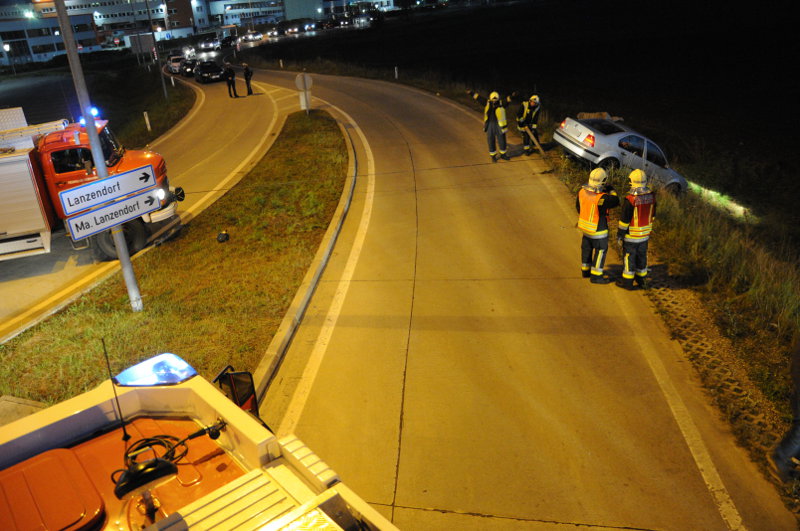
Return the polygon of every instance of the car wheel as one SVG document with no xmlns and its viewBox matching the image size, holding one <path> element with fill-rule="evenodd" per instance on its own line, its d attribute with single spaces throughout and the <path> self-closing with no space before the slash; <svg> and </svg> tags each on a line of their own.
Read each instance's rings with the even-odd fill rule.
<svg viewBox="0 0 800 531">
<path fill-rule="evenodd" d="M 608 172 L 611 171 L 616 170 L 620 168 L 620 161 L 615 158 L 611 157 L 603 160 L 599 162 L 598 166 Z"/>
<path fill-rule="evenodd" d="M 132 255 L 144 248 L 147 240 L 147 230 L 141 218 L 126 223 L 122 226 L 123 232 L 128 248 L 129 254 Z M 98 258 L 105 261 L 117 259 L 116 247 L 114 244 L 111 230 L 107 230 L 93 237 L 94 239 L 94 248 Z"/>
<path fill-rule="evenodd" d="M 675 197 L 679 197 L 683 194 L 681 187 L 678 183 L 673 182 L 669 184 L 665 187 L 665 191 Z"/>
</svg>

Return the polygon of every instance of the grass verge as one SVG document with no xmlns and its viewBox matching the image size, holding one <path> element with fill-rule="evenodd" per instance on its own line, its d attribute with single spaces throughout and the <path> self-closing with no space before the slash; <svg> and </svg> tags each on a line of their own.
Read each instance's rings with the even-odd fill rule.
<svg viewBox="0 0 800 531">
<path fill-rule="evenodd" d="M 207 378 L 229 363 L 238 369 L 254 370 L 285 313 L 321 241 L 341 196 L 347 167 L 346 147 L 337 123 L 324 112 L 292 114 L 272 149 L 243 180 L 188 225 L 179 237 L 138 257 L 133 264 L 144 302 L 144 311 L 132 313 L 123 280 L 119 273 L 43 323 L 0 346 L 0 393 L 52 404 L 90 389 L 106 378 L 100 338 L 104 337 L 115 371 L 160 352 L 171 351 L 183 357 Z M 227 242 L 217 243 L 217 234 L 224 230 L 231 236 Z"/>
</svg>

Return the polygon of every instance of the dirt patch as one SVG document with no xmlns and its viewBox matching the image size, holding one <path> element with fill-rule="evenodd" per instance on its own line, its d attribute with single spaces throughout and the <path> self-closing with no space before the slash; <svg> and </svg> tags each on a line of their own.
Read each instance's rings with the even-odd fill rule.
<svg viewBox="0 0 800 531">
<path fill-rule="evenodd" d="M 722 416 L 730 423 L 738 443 L 748 451 L 753 461 L 759 464 L 765 476 L 775 484 L 786 505 L 800 521 L 800 481 L 788 486 L 776 483 L 767 472 L 766 455 L 775 445 L 788 427 L 773 405 L 750 380 L 745 366 L 735 354 L 733 345 L 714 324 L 714 317 L 704 306 L 698 294 L 677 277 L 669 275 L 668 266 L 656 260 L 650 267 L 650 287 L 646 294 L 670 331 L 672 338 L 678 341 L 686 357 L 697 371 L 706 390 Z"/>
</svg>

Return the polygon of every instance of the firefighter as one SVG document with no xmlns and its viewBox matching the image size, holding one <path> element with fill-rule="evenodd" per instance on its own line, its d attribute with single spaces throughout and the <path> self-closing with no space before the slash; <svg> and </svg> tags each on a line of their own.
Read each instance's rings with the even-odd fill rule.
<svg viewBox="0 0 800 531">
<path fill-rule="evenodd" d="M 576 202 L 576 209 L 579 214 L 578 227 L 583 233 L 581 248 L 581 263 L 582 276 L 597 284 L 609 284 L 612 280 L 602 274 L 608 249 L 608 210 L 619 205 L 619 199 L 613 187 L 607 184 L 607 173 L 601 168 L 596 168 L 590 172 L 588 183 L 582 186 L 577 195 Z"/>
<path fill-rule="evenodd" d="M 621 287 L 631 290 L 635 288 L 634 282 L 643 288 L 647 288 L 647 260 L 648 242 L 656 212 L 656 200 L 655 195 L 647 186 L 647 176 L 641 169 L 634 169 L 629 176 L 631 188 L 622 202 L 617 240 L 622 243 L 623 251 L 623 269 Z"/>
<path fill-rule="evenodd" d="M 525 155 L 530 155 L 538 142 L 539 144 L 538 124 L 540 109 L 540 100 L 539 96 L 534 94 L 525 102 L 521 104 L 517 114 L 517 126 L 523 141 L 523 147 Z M 533 144 L 528 128 L 532 132 L 536 142 Z"/>
<path fill-rule="evenodd" d="M 506 108 L 510 100 L 510 96 L 502 100 L 498 92 L 491 92 L 488 99 L 482 97 L 477 92 L 467 91 L 478 103 L 485 104 L 484 111 L 484 124 L 483 129 L 486 133 L 489 152 L 492 162 L 497 162 L 498 147 L 499 149 L 499 157 L 505 160 L 509 160 L 507 153 L 507 144 L 506 140 L 507 126 Z"/>
</svg>

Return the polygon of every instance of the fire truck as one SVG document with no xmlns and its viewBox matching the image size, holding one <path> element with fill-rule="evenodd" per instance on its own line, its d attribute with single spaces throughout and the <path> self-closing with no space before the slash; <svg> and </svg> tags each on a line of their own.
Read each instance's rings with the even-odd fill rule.
<svg viewBox="0 0 800 531">
<path fill-rule="evenodd" d="M 29 126 L 21 108 L 0 109 L 0 261 L 50 252 L 52 237 L 63 229 L 76 249 L 92 247 L 100 260 L 116 259 L 117 255 L 111 234 L 111 228 L 121 225 L 131 254 L 141 250 L 148 242 L 168 237 L 178 230 L 180 225 L 176 212 L 178 202 L 184 199 L 183 190 L 170 188 L 166 165 L 162 155 L 149 151 L 126 150 L 113 135 L 106 120 L 95 120 L 109 177 L 100 180 L 93 162 L 86 125 L 61 120 Z"/>
</svg>

